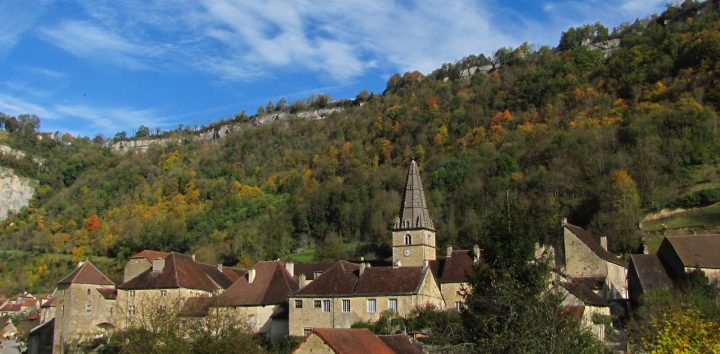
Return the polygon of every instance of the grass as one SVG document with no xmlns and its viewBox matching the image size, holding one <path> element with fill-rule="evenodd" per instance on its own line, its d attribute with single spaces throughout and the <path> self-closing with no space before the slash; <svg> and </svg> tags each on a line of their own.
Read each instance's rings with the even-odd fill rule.
<svg viewBox="0 0 720 354">
<path fill-rule="evenodd" d="M 645 234 L 645 241 L 650 252 L 655 252 L 664 236 L 668 236 L 697 233 L 715 233 L 720 232 L 720 202 L 706 207 L 691 209 L 684 213 L 670 216 L 656 220 L 648 221 L 643 223 L 643 231 Z"/>
<path fill-rule="evenodd" d="M 282 260 L 287 262 L 304 263 L 308 263 L 317 262 L 317 252 L 315 248 L 304 248 L 295 253 L 282 257 Z"/>
</svg>

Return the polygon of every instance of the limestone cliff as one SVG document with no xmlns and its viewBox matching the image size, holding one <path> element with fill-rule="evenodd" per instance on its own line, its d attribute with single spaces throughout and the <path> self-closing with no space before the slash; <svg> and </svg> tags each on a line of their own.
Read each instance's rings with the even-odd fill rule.
<svg viewBox="0 0 720 354">
<path fill-rule="evenodd" d="M 0 166 L 0 221 L 5 220 L 10 212 L 17 212 L 28 205 L 33 195 L 35 189 L 33 180 L 15 175 L 11 169 Z"/>
</svg>

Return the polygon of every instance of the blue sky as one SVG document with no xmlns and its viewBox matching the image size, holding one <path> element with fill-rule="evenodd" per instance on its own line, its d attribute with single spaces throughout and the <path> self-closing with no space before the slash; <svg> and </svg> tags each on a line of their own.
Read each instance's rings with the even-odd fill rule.
<svg viewBox="0 0 720 354">
<path fill-rule="evenodd" d="M 509 1 L 489 0 L 441 0 L 435 1 L 357 0 L 322 1 L 318 0 L 208 0 L 190 1 L 168 0 L 57 0 L 0 0 L 0 112 L 14 115 L 31 112 L 41 117 L 41 131 L 64 131 L 87 136 L 102 134 L 109 137 L 122 130 L 132 133 L 139 125 L 164 129 L 175 129 L 179 124 L 197 126 L 243 111 L 254 113 L 259 105 L 285 97 L 289 102 L 323 92 L 335 98 L 353 98 L 359 91 L 382 92 L 390 75 L 416 69 L 427 74 L 445 62 L 454 62 L 469 54 L 491 54 L 501 47 L 512 47 L 524 43 L 555 46 L 562 32 L 569 27 L 600 21 L 610 28 L 663 10 L 668 0 Z"/>
</svg>

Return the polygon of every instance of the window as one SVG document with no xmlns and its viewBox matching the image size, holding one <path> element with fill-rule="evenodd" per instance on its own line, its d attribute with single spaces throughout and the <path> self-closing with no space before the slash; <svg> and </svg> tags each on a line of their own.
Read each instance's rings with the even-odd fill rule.
<svg viewBox="0 0 720 354">
<path fill-rule="evenodd" d="M 135 291 L 133 290 L 131 290 L 128 292 L 129 296 L 129 297 L 134 298 L 135 296 Z"/>
<path fill-rule="evenodd" d="M 91 293 L 91 289 L 87 289 L 87 295 L 89 296 Z"/>
<path fill-rule="evenodd" d="M 314 300 L 314 308 L 321 308 L 321 300 Z"/>
<path fill-rule="evenodd" d="M 86 304 L 85 309 L 85 315 L 88 316 L 92 314 L 92 308 L 91 304 Z"/>
<path fill-rule="evenodd" d="M 166 297 L 167 295 L 167 290 L 163 289 L 161 290 L 160 291 L 160 296 L 162 297 Z"/>
<path fill-rule="evenodd" d="M 302 308 L 303 303 L 302 300 L 295 300 L 295 308 Z"/>
<path fill-rule="evenodd" d="M 461 301 L 456 301 L 455 304 L 455 310 L 459 312 L 461 312 L 463 307 L 463 305 Z"/>
<path fill-rule="evenodd" d="M 61 305 L 61 316 L 64 316 L 64 305 Z"/>
<path fill-rule="evenodd" d="M 127 312 L 127 313 L 129 316 L 133 316 L 135 313 L 135 309 L 134 305 L 128 305 Z"/>
<path fill-rule="evenodd" d="M 313 327 L 305 327 L 304 330 L 304 336 L 308 336 L 308 335 L 312 334 L 313 330 Z"/>
<path fill-rule="evenodd" d="M 342 312 L 350 312 L 350 300 L 348 299 L 343 299 L 342 302 Z"/>
<path fill-rule="evenodd" d="M 388 310 L 392 311 L 393 312 L 397 312 L 397 299 L 389 299 L 388 302 Z"/>
<path fill-rule="evenodd" d="M 330 300 L 323 300 L 322 303 L 322 311 L 325 312 L 330 312 Z"/>
<path fill-rule="evenodd" d="M 407 245 L 411 245 L 412 241 L 412 238 L 410 234 L 406 234 L 404 237 L 404 244 Z"/>
<path fill-rule="evenodd" d="M 376 299 L 368 299 L 367 302 L 367 312 L 370 313 L 375 313 L 376 311 Z"/>
<path fill-rule="evenodd" d="M 320 271 L 315 271 L 313 274 L 314 279 L 316 279 L 324 272 Z"/>
</svg>

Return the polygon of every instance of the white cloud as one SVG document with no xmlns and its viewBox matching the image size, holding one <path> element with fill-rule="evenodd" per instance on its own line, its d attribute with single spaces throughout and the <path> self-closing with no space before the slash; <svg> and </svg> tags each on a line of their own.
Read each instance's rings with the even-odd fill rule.
<svg viewBox="0 0 720 354">
<path fill-rule="evenodd" d="M 52 107 L 57 116 L 61 116 L 65 118 L 75 118 L 83 120 L 90 124 L 90 128 L 94 131 L 117 131 L 130 129 L 138 127 L 142 125 L 153 128 L 158 127 L 164 128 L 173 125 L 164 118 L 160 117 L 156 111 L 151 109 L 138 109 L 123 107 L 99 107 L 75 104 L 60 104 Z"/>
<path fill-rule="evenodd" d="M 16 116 L 22 114 L 34 114 L 38 116 L 42 119 L 56 119 L 57 117 L 54 113 L 37 104 L 13 96 L 0 93 L 0 112 L 10 115 Z"/>
<path fill-rule="evenodd" d="M 51 43 L 79 57 L 101 59 L 132 69 L 146 69 L 150 68 L 146 60 L 160 55 L 161 50 L 146 43 L 141 45 L 132 42 L 116 34 L 105 30 L 93 24 L 79 21 L 66 21 L 57 26 L 41 30 L 41 35 Z"/>
<path fill-rule="evenodd" d="M 45 10 L 48 1 L 36 0 L 25 0 L 21 1 L 0 1 L 0 55 L 4 54 L 16 45 L 20 37 L 34 26 L 36 21 L 41 17 Z"/>
</svg>

